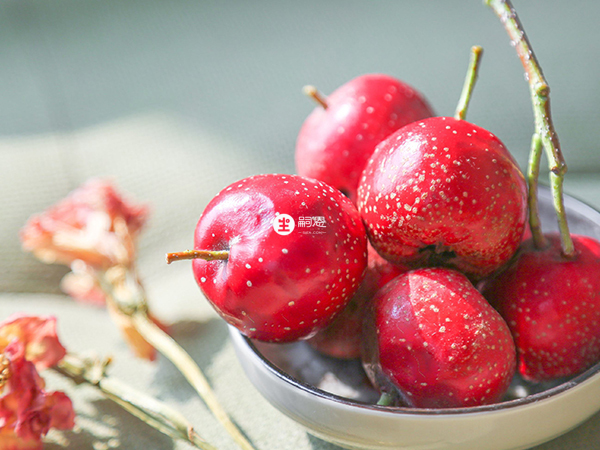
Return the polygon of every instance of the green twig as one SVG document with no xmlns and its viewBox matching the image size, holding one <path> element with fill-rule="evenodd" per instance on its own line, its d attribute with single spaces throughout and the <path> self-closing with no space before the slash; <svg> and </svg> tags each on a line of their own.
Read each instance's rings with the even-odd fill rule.
<svg viewBox="0 0 600 450">
<path fill-rule="evenodd" d="M 511 39 L 511 43 L 515 48 L 525 70 L 525 74 L 529 85 L 534 115 L 535 130 L 533 134 L 538 134 L 549 161 L 550 173 L 550 185 L 561 238 L 562 252 L 567 257 L 574 257 L 575 251 L 567 221 L 563 195 L 563 183 L 567 168 L 553 123 L 550 108 L 550 90 L 514 7 L 509 0 L 485 0 L 485 2 L 497 15 Z M 532 168 L 531 173 L 538 172 Z"/>
<path fill-rule="evenodd" d="M 534 133 L 532 137 L 531 147 L 529 159 L 527 176 L 528 182 L 528 204 L 529 224 L 535 248 L 541 249 L 546 247 L 547 241 L 542 232 L 539 214 L 538 195 L 538 185 L 540 164 L 542 152 L 542 142 L 539 134 Z"/>
<path fill-rule="evenodd" d="M 216 450 L 216 448 L 201 438 L 186 419 L 177 411 L 160 402 L 154 398 L 134 389 L 120 381 L 106 375 L 106 370 L 109 360 L 85 359 L 75 354 L 70 353 L 63 358 L 56 368 L 61 373 L 79 383 L 85 382 L 96 387 L 108 398 L 113 401 L 132 414 L 162 433 L 174 439 L 181 439 L 203 450 Z"/>
<path fill-rule="evenodd" d="M 483 52 L 482 46 L 473 46 L 471 49 L 471 56 L 466 77 L 461 94 L 454 117 L 459 120 L 464 120 L 466 117 L 467 110 L 477 78 L 481 59 Z"/>
</svg>

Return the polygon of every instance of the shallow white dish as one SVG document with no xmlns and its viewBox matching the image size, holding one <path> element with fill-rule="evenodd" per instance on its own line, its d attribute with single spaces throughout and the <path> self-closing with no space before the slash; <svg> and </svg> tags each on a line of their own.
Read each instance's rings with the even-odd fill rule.
<svg viewBox="0 0 600 450">
<path fill-rule="evenodd" d="M 349 449 L 464 450 L 509 450 L 526 449 L 550 440 L 574 428 L 600 410 L 600 362 L 575 378 L 537 385 L 529 384 L 516 376 L 503 402 L 493 405 L 468 408 L 444 409 L 415 409 L 400 407 L 386 407 L 374 405 L 379 395 L 369 386 L 359 361 L 340 361 L 320 355 L 303 342 L 281 345 L 252 341 L 230 326 L 230 332 L 237 355 L 247 376 L 262 395 L 279 410 L 303 426 L 312 434 L 325 440 Z M 565 201 L 571 232 L 590 236 L 600 239 L 600 213 L 572 197 L 566 196 Z M 556 230 L 556 219 L 549 190 L 541 187 L 539 192 L 541 217 L 544 231 Z"/>
</svg>

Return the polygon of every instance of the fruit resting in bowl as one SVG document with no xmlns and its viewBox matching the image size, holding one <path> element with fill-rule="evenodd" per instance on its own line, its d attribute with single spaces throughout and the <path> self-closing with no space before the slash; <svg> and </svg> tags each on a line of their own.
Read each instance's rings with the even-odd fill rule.
<svg viewBox="0 0 600 450">
<path fill-rule="evenodd" d="M 377 144 L 390 134 L 403 126 L 420 119 L 433 116 L 434 112 L 422 95 L 406 83 L 384 74 L 367 74 L 354 78 L 341 86 L 325 99 L 320 99 L 322 105 L 317 107 L 306 119 L 297 137 L 295 154 L 296 168 L 299 175 L 305 176 L 321 180 L 344 193 L 355 202 L 357 187 L 364 167 Z"/>
<path fill-rule="evenodd" d="M 279 343 L 306 340 L 313 349 L 336 358 L 356 358 L 360 355 L 371 383 L 384 394 L 391 394 L 403 405 L 420 408 L 452 408 L 485 405 L 499 401 L 504 395 L 525 352 L 514 326 L 510 327 L 472 283 L 490 286 L 491 281 L 510 272 L 513 258 L 523 240 L 528 208 L 527 184 L 512 155 L 494 134 L 461 118 L 431 117 L 408 123 L 395 131 L 390 128 L 399 124 L 399 115 L 392 106 L 399 100 L 384 89 L 396 83 L 395 79 L 361 77 L 328 98 L 324 110 L 311 114 L 299 136 L 296 157 L 299 171 L 329 181 L 334 185 L 301 175 L 259 175 L 241 180 L 225 188 L 208 204 L 195 229 L 194 250 L 170 255 L 169 259 L 193 259 L 194 277 L 207 298 L 222 317 L 250 339 Z M 600 359 L 594 340 L 583 365 Z M 528 318 L 511 318 L 497 300 L 495 304 L 511 324 L 523 322 Z M 365 144 L 365 130 L 370 130 L 370 145 L 379 140 L 375 149 Z M 363 92 L 358 87 L 368 79 L 375 83 Z M 350 151 L 350 142 L 364 143 Z M 383 94 L 383 100 L 365 94 Z"/>
<path fill-rule="evenodd" d="M 286 342 L 309 337 L 328 324 L 343 310 L 361 283 L 367 263 L 367 240 L 365 230 L 355 206 L 339 191 L 319 181 L 293 175 L 267 174 L 249 177 L 232 184 L 218 193 L 206 207 L 196 226 L 193 251 L 168 254 L 168 261 L 180 259 L 193 259 L 193 273 L 200 288 L 217 312 L 229 323 L 251 338 L 267 341 Z"/>
<path fill-rule="evenodd" d="M 518 360 L 520 373 L 524 378 L 535 382 L 551 380 L 578 374 L 600 359 L 600 241 L 586 236 L 572 235 L 576 254 L 569 258 L 562 255 L 560 237 L 557 233 L 545 234 L 545 242 L 542 248 L 536 248 L 532 239 L 525 242 L 515 260 L 506 270 L 484 282 L 482 290 L 487 299 L 499 310 L 512 330 L 519 353 Z"/>
<path fill-rule="evenodd" d="M 447 268 L 425 268 L 406 272 L 385 285 L 377 294 L 371 305 L 365 332 L 365 369 L 374 385 L 393 396 L 397 395 L 405 406 L 432 408 L 466 407 L 492 403 L 500 399 L 508 387 L 515 371 L 515 346 L 508 327 L 502 318 L 463 274 Z"/>
</svg>

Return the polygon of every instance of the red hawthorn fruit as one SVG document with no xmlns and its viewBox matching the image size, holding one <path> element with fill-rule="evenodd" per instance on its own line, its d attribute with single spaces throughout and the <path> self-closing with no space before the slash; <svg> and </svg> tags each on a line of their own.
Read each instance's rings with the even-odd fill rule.
<svg viewBox="0 0 600 450">
<path fill-rule="evenodd" d="M 590 237 L 572 234 L 576 255 L 572 258 L 567 258 L 562 255 L 560 236 L 556 233 L 545 234 L 548 245 L 541 249 L 536 249 L 531 239 L 524 243 L 514 262 L 505 270 L 483 283 L 482 293 L 507 321 L 515 340 L 518 354 L 518 368 L 523 378 L 533 381 L 545 381 L 578 374 L 600 360 L 600 242 Z"/>
<path fill-rule="evenodd" d="M 217 312 L 228 322 L 248 337 L 264 341 L 287 342 L 310 337 L 327 325 L 343 310 L 361 283 L 367 263 L 367 240 L 365 230 L 355 206 L 340 192 L 322 182 L 295 175 L 266 174 L 253 176 L 233 183 L 215 196 L 206 207 L 196 226 L 193 251 L 168 254 L 166 260 L 193 259 L 193 273 L 200 288 Z M 305 223 L 317 224 L 309 230 Z"/>
<path fill-rule="evenodd" d="M 394 278 L 408 269 L 404 267 L 396 266 L 385 260 L 369 245 L 368 250 L 368 266 L 363 281 L 347 306 L 334 320 L 334 321 L 307 341 L 313 348 L 325 355 L 341 359 L 360 359 L 363 338 L 362 329 L 366 309 L 378 290 Z"/>
<path fill-rule="evenodd" d="M 325 105 L 316 107 L 305 121 L 297 137 L 295 157 L 297 174 L 321 180 L 345 193 L 351 200 L 356 201 L 356 190 L 363 169 L 376 145 L 387 136 L 401 127 L 417 120 L 433 116 L 434 112 L 422 95 L 409 85 L 388 75 L 378 74 L 366 74 L 355 78 L 341 86 L 324 100 Z"/>
<path fill-rule="evenodd" d="M 367 229 L 371 244 L 385 259 L 415 268 L 426 266 L 445 266 L 456 269 L 475 279 L 488 275 L 507 263 L 519 246 L 527 218 L 527 186 L 523 175 L 511 154 L 496 136 L 482 128 L 465 121 L 447 117 L 434 117 L 410 124 L 389 136 L 376 148 L 363 173 L 358 190 L 358 207 Z"/>
<path fill-rule="evenodd" d="M 384 392 L 399 396 L 405 405 L 422 408 L 446 408 L 474 406 L 496 402 L 503 396 L 515 372 L 515 347 L 508 327 L 502 318 L 463 274 L 447 268 L 424 268 L 406 272 L 385 285 L 374 298 L 365 329 L 364 367 L 373 384 Z"/>
</svg>

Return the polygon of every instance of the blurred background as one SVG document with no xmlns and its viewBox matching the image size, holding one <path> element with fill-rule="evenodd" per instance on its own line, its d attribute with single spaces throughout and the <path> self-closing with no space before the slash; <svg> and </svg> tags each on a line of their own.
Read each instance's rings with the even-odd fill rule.
<svg viewBox="0 0 600 450">
<path fill-rule="evenodd" d="M 497 134 L 525 168 L 533 122 L 528 88 L 522 68 L 502 26 L 491 10 L 480 1 L 305 0 L 300 2 L 267 0 L 242 1 L 74 0 L 4 0 L 0 14 L 0 236 L 0 292 L 53 291 L 66 268 L 45 266 L 21 251 L 16 233 L 28 217 L 52 204 L 90 177 L 109 176 L 131 199 L 150 204 L 153 216 L 140 243 L 140 267 L 151 287 L 180 273 L 185 286 L 193 285 L 188 266 L 165 268 L 164 253 L 191 247 L 194 226 L 204 206 L 218 190 L 241 177 L 268 172 L 294 173 L 293 153 L 297 131 L 315 105 L 301 93 L 304 84 L 313 84 L 326 94 L 357 75 L 372 72 L 388 73 L 413 85 L 426 96 L 439 115 L 453 115 L 463 82 L 472 44 L 484 47 L 484 58 L 467 118 Z M 600 26 L 600 2 L 547 0 L 514 1 L 551 87 L 554 119 L 568 165 L 567 190 L 598 205 L 600 162 L 597 137 L 600 114 Z"/>
</svg>

